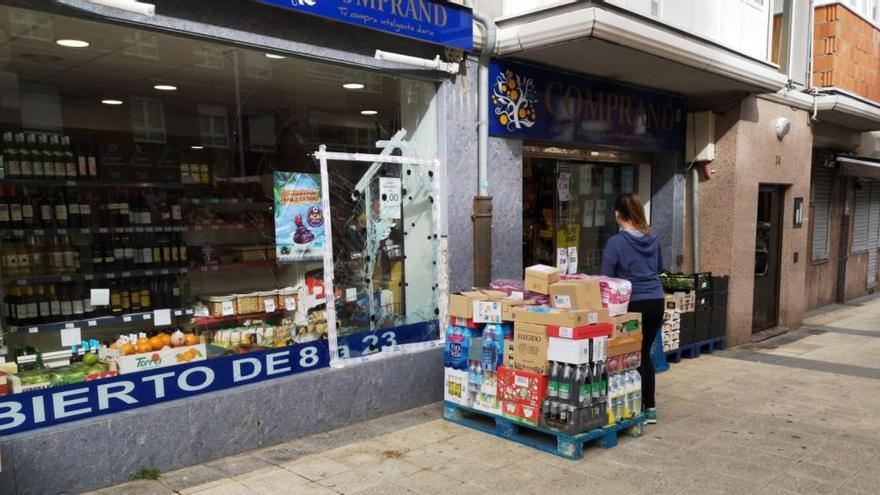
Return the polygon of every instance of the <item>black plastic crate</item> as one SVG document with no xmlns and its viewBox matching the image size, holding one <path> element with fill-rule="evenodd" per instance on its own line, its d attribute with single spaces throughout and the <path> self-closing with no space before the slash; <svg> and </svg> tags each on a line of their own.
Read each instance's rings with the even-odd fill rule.
<svg viewBox="0 0 880 495">
<path fill-rule="evenodd" d="M 696 311 L 703 311 L 710 310 L 713 306 L 713 294 L 715 293 L 709 292 L 704 293 L 700 293 L 696 295 L 695 306 Z"/>
<path fill-rule="evenodd" d="M 693 343 L 695 339 L 696 317 L 694 312 L 684 312 L 680 314 L 680 335 L 679 339 L 680 345 L 683 345 Z"/>
<path fill-rule="evenodd" d="M 660 276 L 665 292 L 692 291 L 699 293 L 711 291 L 712 287 L 712 277 L 710 272 L 702 272 L 688 275 L 680 274 L 665 274 Z"/>
<path fill-rule="evenodd" d="M 712 338 L 712 326 L 713 314 L 712 310 L 695 311 L 696 319 L 695 342 L 706 340 Z"/>
<path fill-rule="evenodd" d="M 728 295 L 727 291 L 720 291 L 716 289 L 711 294 L 711 308 L 727 308 Z"/>
<path fill-rule="evenodd" d="M 729 276 L 713 276 L 712 279 L 712 287 L 714 291 L 719 292 L 727 292 L 729 284 Z"/>
<path fill-rule="evenodd" d="M 727 324 L 727 307 L 722 307 L 720 308 L 713 308 L 711 324 L 711 337 L 714 338 L 726 336 Z"/>
</svg>

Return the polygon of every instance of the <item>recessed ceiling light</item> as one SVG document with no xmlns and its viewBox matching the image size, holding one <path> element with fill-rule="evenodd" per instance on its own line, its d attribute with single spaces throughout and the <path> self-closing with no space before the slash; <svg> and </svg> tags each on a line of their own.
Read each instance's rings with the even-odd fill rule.
<svg viewBox="0 0 880 495">
<path fill-rule="evenodd" d="M 77 48 L 84 48 L 90 46 L 90 43 L 82 40 L 70 39 L 60 39 L 55 41 L 57 44 L 64 47 Z"/>
<path fill-rule="evenodd" d="M 106 105 L 122 105 L 124 102 L 122 100 L 112 99 L 105 99 L 100 102 Z"/>
<path fill-rule="evenodd" d="M 162 91 L 174 91 L 178 89 L 176 86 L 165 84 L 158 84 L 154 86 L 154 89 Z"/>
<path fill-rule="evenodd" d="M 379 114 L 378 113 L 378 111 L 374 110 L 362 110 L 360 113 L 363 115 L 370 116 Z"/>
<path fill-rule="evenodd" d="M 199 145 L 195 145 L 191 146 L 191 149 L 196 150 L 203 150 L 204 148 L 203 146 Z"/>
<path fill-rule="evenodd" d="M 271 53 L 267 53 L 264 55 L 268 58 L 273 59 L 284 59 L 287 57 L 280 55 Z"/>
<path fill-rule="evenodd" d="M 361 83 L 345 83 L 344 85 L 343 83 L 343 88 L 351 90 L 355 90 L 364 89 L 365 85 Z"/>
</svg>

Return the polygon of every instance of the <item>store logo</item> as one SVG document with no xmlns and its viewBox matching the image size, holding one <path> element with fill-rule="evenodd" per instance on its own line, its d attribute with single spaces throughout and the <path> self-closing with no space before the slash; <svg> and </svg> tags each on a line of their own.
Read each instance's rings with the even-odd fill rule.
<svg viewBox="0 0 880 495">
<path fill-rule="evenodd" d="M 154 353 L 150 358 L 142 357 L 137 357 L 136 368 L 147 368 L 153 366 L 157 366 L 161 365 L 162 361 L 161 357 L 158 353 Z"/>
<path fill-rule="evenodd" d="M 294 6 L 315 6 L 316 4 L 316 0 L 291 0 L 291 5 Z"/>
<path fill-rule="evenodd" d="M 537 114 L 536 110 L 537 96 L 533 79 L 520 76 L 507 69 L 499 74 L 493 86 L 492 100 L 494 107 L 494 112 L 499 122 L 507 131 L 511 132 L 524 128 L 529 128 L 535 125 Z"/>
</svg>

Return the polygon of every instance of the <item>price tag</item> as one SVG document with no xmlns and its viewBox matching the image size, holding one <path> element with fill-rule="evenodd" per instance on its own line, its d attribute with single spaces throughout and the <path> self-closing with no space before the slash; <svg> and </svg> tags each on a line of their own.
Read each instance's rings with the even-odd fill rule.
<svg viewBox="0 0 880 495">
<path fill-rule="evenodd" d="M 106 228 L 99 228 L 98 231 L 100 233 L 107 233 L 110 231 Z"/>
<path fill-rule="evenodd" d="M 219 230 L 220 227 L 217 225 L 212 225 L 212 230 Z"/>
<path fill-rule="evenodd" d="M 67 233 L 67 229 L 57 229 L 57 234 L 62 235 L 66 235 Z"/>
<path fill-rule="evenodd" d="M 91 327 L 96 327 L 97 325 L 97 321 L 95 320 L 89 320 L 87 323 L 88 326 Z"/>
<path fill-rule="evenodd" d="M 38 333 L 38 327 L 30 327 L 28 330 L 29 333 L 32 334 Z"/>
<path fill-rule="evenodd" d="M 167 275 L 169 273 L 167 269 L 161 269 L 160 272 L 163 275 Z"/>
<path fill-rule="evenodd" d="M 211 198 L 210 201 L 212 203 L 217 204 L 221 201 L 217 198 Z"/>
<path fill-rule="evenodd" d="M 131 272 L 122 272 L 122 275 L 120 275 L 124 278 L 127 278 L 131 276 Z"/>
<path fill-rule="evenodd" d="M 274 313 L 276 310 L 276 302 L 275 298 L 266 298 L 265 300 L 264 298 L 264 303 L 265 311 L 268 313 Z"/>
<path fill-rule="evenodd" d="M 288 311 L 294 311 L 296 308 L 296 304 L 295 297 L 291 296 L 286 296 L 285 299 L 285 309 Z"/>
<path fill-rule="evenodd" d="M 69 328 L 74 328 L 75 325 L 72 323 L 65 323 L 65 328 L 71 329 Z"/>
<path fill-rule="evenodd" d="M 67 182 L 66 180 L 66 185 L 69 186 L 75 186 L 76 184 L 76 182 L 72 180 L 68 180 Z"/>
<path fill-rule="evenodd" d="M 67 347 L 80 344 L 82 342 L 81 329 L 79 328 L 69 328 L 61 331 L 61 346 Z"/>
<path fill-rule="evenodd" d="M 13 235 L 16 236 L 23 236 L 23 231 L 21 230 L 13 230 Z"/>
<path fill-rule="evenodd" d="M 115 278 L 115 274 L 113 273 L 108 273 L 104 276 L 108 279 L 113 279 Z"/>
<path fill-rule="evenodd" d="M 124 230 L 125 233 L 131 233 L 133 232 L 133 228 L 129 227 L 126 227 Z"/>
<path fill-rule="evenodd" d="M 153 275 L 153 271 L 151 270 L 146 270 L 144 273 L 145 276 L 151 276 Z"/>
<path fill-rule="evenodd" d="M 234 314 L 234 308 L 233 301 L 223 301 L 222 304 L 222 315 L 225 316 L 229 316 Z"/>
<path fill-rule="evenodd" d="M 135 230 L 135 232 L 144 232 L 144 228 L 142 227 L 136 227 Z"/>
<path fill-rule="evenodd" d="M 132 321 L 132 317 L 130 316 L 123 316 L 123 322 L 128 323 L 130 323 Z"/>
<path fill-rule="evenodd" d="M 212 265 L 211 267 L 211 271 L 218 271 L 219 269 L 219 265 Z"/>
<path fill-rule="evenodd" d="M 19 285 L 25 285 L 27 284 L 27 280 L 22 279 L 18 279 L 17 281 L 16 279 L 16 284 Z"/>
<path fill-rule="evenodd" d="M 89 281 L 94 280 L 94 275 L 90 274 L 86 274 L 84 277 L 85 280 Z"/>
<path fill-rule="evenodd" d="M 242 229 L 244 228 L 244 224 L 236 224 L 235 228 L 236 227 L 238 229 Z"/>
<path fill-rule="evenodd" d="M 201 225 L 195 225 L 194 228 L 194 230 L 199 231 L 203 230 Z"/>
<path fill-rule="evenodd" d="M 175 310 L 174 312 L 174 316 L 180 316 L 182 315 L 182 311 L 178 310 Z"/>
<path fill-rule="evenodd" d="M 37 229 L 34 231 L 35 235 L 39 236 L 44 235 L 44 230 L 42 229 Z"/>
<path fill-rule="evenodd" d="M 81 231 L 82 234 L 90 234 L 90 228 L 82 228 Z"/>
<path fill-rule="evenodd" d="M 68 282 L 72 280 L 73 279 L 69 276 L 62 276 L 61 278 L 62 282 Z"/>
</svg>

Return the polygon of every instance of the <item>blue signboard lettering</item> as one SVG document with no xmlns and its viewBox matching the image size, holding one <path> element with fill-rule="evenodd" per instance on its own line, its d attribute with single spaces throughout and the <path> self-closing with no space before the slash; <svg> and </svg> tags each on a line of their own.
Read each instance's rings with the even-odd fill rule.
<svg viewBox="0 0 880 495">
<path fill-rule="evenodd" d="M 110 378 L 7 395 L 0 400 L 0 434 L 7 435 L 90 417 L 122 411 L 279 377 L 315 370 L 330 366 L 328 341 L 314 341 L 281 348 L 277 348 L 122 375 Z M 350 350 L 351 356 L 368 355 L 389 346 L 434 340 L 438 338 L 436 320 L 404 326 L 354 334 L 339 339 L 340 349 Z"/>
<path fill-rule="evenodd" d="M 256 0 L 261 3 L 285 8 L 342 22 L 464 50 L 471 50 L 473 46 L 473 17 L 471 11 L 465 8 L 437 0 Z"/>
<path fill-rule="evenodd" d="M 582 144 L 620 146 L 637 151 L 664 151 L 681 152 L 685 121 L 685 101 L 682 97 L 618 84 L 607 81 L 501 60 L 493 60 L 490 66 L 490 133 L 495 136 L 540 139 Z"/>
</svg>

